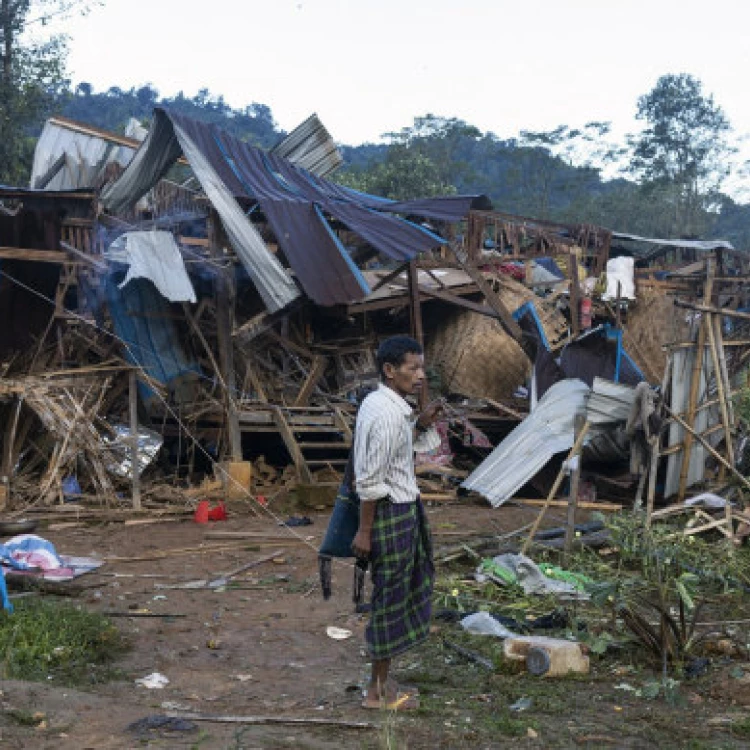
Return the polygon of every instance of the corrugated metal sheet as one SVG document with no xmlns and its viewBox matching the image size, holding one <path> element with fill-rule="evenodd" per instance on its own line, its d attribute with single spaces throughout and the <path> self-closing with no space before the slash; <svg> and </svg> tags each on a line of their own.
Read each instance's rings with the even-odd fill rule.
<svg viewBox="0 0 750 750">
<path fill-rule="evenodd" d="M 574 442 L 574 422 L 576 414 L 584 411 L 589 387 L 578 379 L 567 379 L 554 384 L 545 394 L 536 407 L 522 423 L 511 432 L 462 484 L 464 488 L 478 492 L 488 499 L 493 506 L 497 507 L 513 497 L 516 492 L 542 469 L 554 455 L 570 449 Z"/>
<path fill-rule="evenodd" d="M 684 348 L 673 350 L 672 356 L 671 397 L 670 409 L 676 414 L 685 414 L 688 407 L 690 386 L 695 359 L 695 351 Z M 705 473 L 705 466 L 707 451 L 699 441 L 694 441 L 691 453 L 687 477 L 687 488 L 703 480 Z M 676 494 L 679 488 L 679 479 L 684 455 L 681 451 L 668 457 L 665 491 L 666 498 Z M 701 409 L 697 412 L 693 428 L 700 434 L 718 423 L 719 418 L 718 407 Z M 712 376 L 712 367 L 707 352 L 703 359 L 697 398 L 697 404 L 709 399 L 709 380 Z M 668 448 L 684 442 L 685 431 L 678 423 L 672 422 L 669 429 Z M 708 442 L 714 444 L 722 438 L 720 433 L 707 438 Z"/>
<path fill-rule="evenodd" d="M 128 232 L 117 238 L 110 246 L 105 254 L 107 258 L 130 265 L 120 289 L 136 278 L 148 278 L 162 295 L 171 302 L 196 302 L 196 294 L 186 270 L 183 258 L 172 234 L 164 231 Z"/>
<path fill-rule="evenodd" d="M 63 190 L 92 187 L 97 183 L 98 176 L 107 164 L 115 162 L 125 168 L 135 154 L 135 148 L 115 144 L 100 135 L 95 131 L 85 132 L 71 128 L 72 124 L 62 119 L 53 118 L 46 122 L 36 146 L 30 182 L 30 186 L 35 187 L 57 164 L 60 168 L 42 187 L 47 190 Z M 132 117 L 128 127 L 128 137 L 142 141 L 143 129 Z"/>
<path fill-rule="evenodd" d="M 649 245 L 653 247 L 681 248 L 707 252 L 718 249 L 734 250 L 730 242 L 723 240 L 692 240 L 645 238 L 640 236 L 625 233 L 613 232 L 612 239 Z"/>
<path fill-rule="evenodd" d="M 586 418 L 593 425 L 604 425 L 627 421 L 635 398 L 636 389 L 630 386 L 616 383 L 602 378 L 596 377 L 593 384 L 593 388 L 587 400 L 586 407 Z"/>
<path fill-rule="evenodd" d="M 270 310 L 278 309 L 297 295 L 297 290 L 275 259 L 260 244 L 259 236 L 237 203 L 258 202 L 301 286 L 312 300 L 322 305 L 347 304 L 367 296 L 370 290 L 357 266 L 328 221 L 332 216 L 384 255 L 399 261 L 409 260 L 419 253 L 445 244 L 445 240 L 425 227 L 399 217 L 400 213 L 457 221 L 464 218 L 477 196 L 456 196 L 399 203 L 354 191 L 315 175 L 272 153 L 265 153 L 213 126 L 157 107 L 149 135 L 119 180 L 105 187 L 101 195 L 104 205 L 113 212 L 127 209 L 165 174 L 180 152 L 184 153 L 208 196 L 219 213 L 232 242 Z"/>
<path fill-rule="evenodd" d="M 332 173 L 342 165 L 344 159 L 329 133 L 316 114 L 312 114 L 309 118 L 302 123 L 284 138 L 271 152 L 320 177 L 324 177 Z"/>
</svg>

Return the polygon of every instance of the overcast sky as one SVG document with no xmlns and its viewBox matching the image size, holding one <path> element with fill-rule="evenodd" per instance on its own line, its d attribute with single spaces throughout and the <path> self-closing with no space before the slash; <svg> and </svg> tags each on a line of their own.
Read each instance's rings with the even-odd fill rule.
<svg viewBox="0 0 750 750">
<path fill-rule="evenodd" d="M 468 0 L 150 0 L 107 0 L 87 17 L 68 20 L 64 26 L 72 38 L 69 67 L 74 82 L 89 81 L 98 92 L 114 85 L 125 89 L 151 82 L 165 97 L 181 90 L 191 96 L 204 86 L 236 108 L 256 101 L 270 106 L 279 125 L 288 131 L 313 111 L 318 113 L 337 141 L 354 144 L 378 140 L 381 134 L 410 124 L 414 116 L 429 112 L 459 118 L 506 138 L 524 129 L 548 129 L 560 124 L 579 125 L 591 120 L 611 120 L 618 134 L 634 130 L 637 97 L 649 91 L 661 74 L 686 72 L 698 77 L 724 110 L 738 135 L 750 132 L 748 5 L 740 0 Z"/>
</svg>

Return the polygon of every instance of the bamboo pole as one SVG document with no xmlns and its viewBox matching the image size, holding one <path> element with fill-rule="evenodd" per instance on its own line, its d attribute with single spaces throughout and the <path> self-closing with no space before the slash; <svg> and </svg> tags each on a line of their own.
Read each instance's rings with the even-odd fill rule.
<svg viewBox="0 0 750 750">
<path fill-rule="evenodd" d="M 665 406 L 667 410 L 678 423 L 689 433 L 700 442 L 712 456 L 734 474 L 746 488 L 750 490 L 750 481 L 745 477 L 710 445 L 707 440 L 690 427 L 686 422 Z"/>
<path fill-rule="evenodd" d="M 133 509 L 137 511 L 142 509 L 139 465 L 138 450 L 138 429 L 137 406 L 137 384 L 136 371 L 132 369 L 129 373 L 129 405 L 130 427 L 131 458 L 132 486 L 132 499 Z"/>
<path fill-rule="evenodd" d="M 554 498 L 565 476 L 566 465 L 574 456 L 578 455 L 584 440 L 591 426 L 590 422 L 586 421 L 580 431 L 572 447 L 555 480 L 546 500 L 533 524 L 528 536 L 521 549 L 521 553 L 525 554 L 534 537 L 547 510 Z"/>
<path fill-rule="evenodd" d="M 569 558 L 572 546 L 574 536 L 576 515 L 578 502 L 578 495 L 581 472 L 581 458 L 580 454 L 571 475 L 571 480 L 567 511 L 565 535 L 564 536 L 564 553 L 565 559 Z M 585 422 L 585 417 L 581 414 L 577 414 L 574 420 L 576 441 Z"/>
</svg>

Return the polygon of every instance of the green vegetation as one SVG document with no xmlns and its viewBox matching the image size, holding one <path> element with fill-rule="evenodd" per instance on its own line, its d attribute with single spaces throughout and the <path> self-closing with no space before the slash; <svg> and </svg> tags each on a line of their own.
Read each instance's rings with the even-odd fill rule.
<svg viewBox="0 0 750 750">
<path fill-rule="evenodd" d="M 112 663 L 127 647 L 118 629 L 105 617 L 68 604 L 42 600 L 30 601 L 26 600 L 18 603 L 12 615 L 4 612 L 0 614 L 0 674 L 3 678 L 39 681 L 52 681 L 69 685 L 104 682 L 116 676 Z"/>
<path fill-rule="evenodd" d="M 573 223 L 591 222 L 623 232 L 664 237 L 723 237 L 741 248 L 750 246 L 750 204 L 740 204 L 721 191 L 733 168 L 737 177 L 746 166 L 730 167 L 734 149 L 727 116 L 697 78 L 686 74 L 666 74 L 634 103 L 636 117 L 644 121 L 644 130 L 619 142 L 612 137 L 609 122 L 591 122 L 579 128 L 563 124 L 548 131 L 522 131 L 517 137 L 501 138 L 459 119 L 428 114 L 415 118 L 413 124 L 384 136 L 385 143 L 341 147 L 346 164 L 336 177 L 343 184 L 396 199 L 441 195 L 484 193 L 503 212 Z M 72 87 L 66 76 L 66 42 L 63 35 L 44 36 L 46 20 L 85 11 L 99 0 L 1 0 L 0 5 L 0 171 L 0 182 L 22 185 L 28 180 L 35 141 L 47 116 L 55 113 L 120 133 L 132 117 L 147 125 L 157 105 L 219 126 L 254 145 L 269 149 L 284 136 L 267 104 L 254 102 L 239 108 L 230 107 L 222 96 L 201 88 L 194 96 L 181 92 L 165 99 L 150 83 L 125 89 L 115 85 L 99 93 L 85 80 Z"/>
</svg>

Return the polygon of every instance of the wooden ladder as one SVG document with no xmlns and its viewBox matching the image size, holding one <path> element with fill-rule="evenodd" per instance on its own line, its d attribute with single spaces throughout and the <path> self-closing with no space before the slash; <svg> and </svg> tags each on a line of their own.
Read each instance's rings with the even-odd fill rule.
<svg viewBox="0 0 750 750">
<path fill-rule="evenodd" d="M 323 407 L 285 407 L 273 406 L 272 410 L 274 422 L 294 463 L 301 481 L 308 484 L 315 484 L 314 473 L 318 469 L 329 466 L 343 473 L 352 443 L 352 435 L 351 428 L 345 414 L 339 409 L 330 409 Z"/>
</svg>

